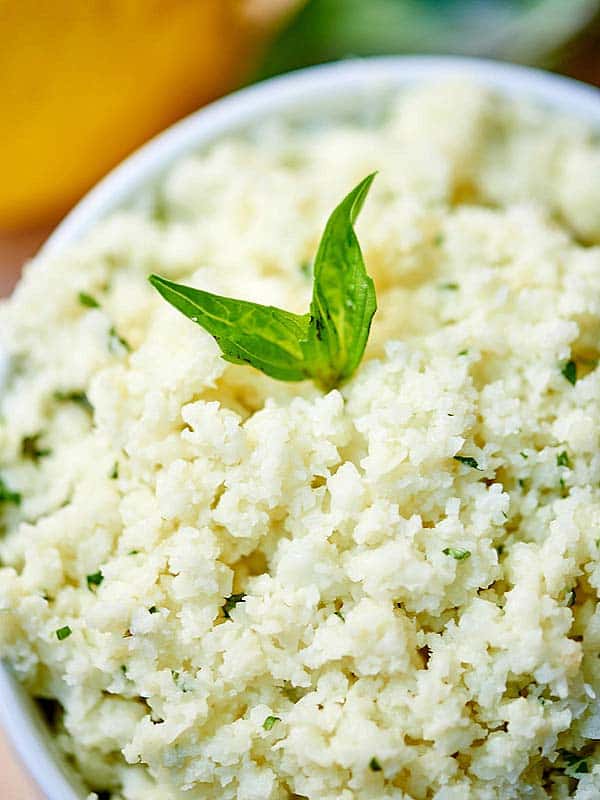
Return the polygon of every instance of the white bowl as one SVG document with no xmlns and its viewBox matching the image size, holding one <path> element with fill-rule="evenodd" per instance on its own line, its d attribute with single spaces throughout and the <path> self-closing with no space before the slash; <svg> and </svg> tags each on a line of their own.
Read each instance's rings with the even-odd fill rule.
<svg viewBox="0 0 600 800">
<path fill-rule="evenodd" d="M 374 106 L 373 100 L 394 88 L 425 81 L 434 81 L 458 73 L 516 98 L 525 98 L 586 121 L 600 130 L 600 91 L 565 78 L 522 67 L 489 61 L 451 57 L 384 57 L 334 63 L 292 73 L 240 91 L 197 112 L 164 132 L 126 160 L 95 187 L 62 222 L 44 246 L 43 253 L 56 253 L 78 239 L 98 221 L 158 179 L 171 164 L 183 154 L 208 145 L 222 137 L 241 130 L 269 117 L 339 116 L 353 108 Z M 0 719 L 23 761 L 49 800 L 82 800 L 87 794 L 77 778 L 62 762 L 34 705 L 7 668 L 0 664 Z"/>
</svg>

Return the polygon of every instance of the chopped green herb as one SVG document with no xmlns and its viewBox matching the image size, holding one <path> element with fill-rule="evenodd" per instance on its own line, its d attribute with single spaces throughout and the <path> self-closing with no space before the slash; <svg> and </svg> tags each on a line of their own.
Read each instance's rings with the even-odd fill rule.
<svg viewBox="0 0 600 800">
<path fill-rule="evenodd" d="M 151 216 L 154 221 L 160 225 L 164 225 L 168 222 L 169 216 L 169 209 L 167 201 L 163 193 L 157 191 L 154 198 L 151 210 Z"/>
<path fill-rule="evenodd" d="M 262 726 L 264 730 L 269 731 L 274 727 L 275 723 L 281 721 L 281 718 L 274 716 L 268 716 L 264 721 Z"/>
<path fill-rule="evenodd" d="M 561 495 L 563 498 L 567 496 L 569 492 L 565 482 L 564 478 L 561 477 L 559 480 L 559 484 L 561 492 Z"/>
<path fill-rule="evenodd" d="M 174 682 L 177 682 L 180 676 L 180 673 L 177 671 L 172 669 L 170 670 L 171 672 L 172 678 Z"/>
<path fill-rule="evenodd" d="M 557 466 L 562 467 L 566 467 L 571 468 L 571 463 L 569 457 L 566 451 L 564 451 L 557 456 Z"/>
<path fill-rule="evenodd" d="M 458 283 L 452 282 L 449 282 L 441 284 L 439 288 L 443 290 L 455 291 L 459 290 L 460 286 Z"/>
<path fill-rule="evenodd" d="M 306 691 L 300 687 L 294 686 L 287 680 L 281 688 L 281 690 L 284 695 L 290 702 L 294 704 L 298 702 L 305 695 Z"/>
<path fill-rule="evenodd" d="M 59 641 L 62 641 L 70 636 L 72 632 L 71 628 L 67 625 L 56 630 L 56 635 Z"/>
<path fill-rule="evenodd" d="M 20 493 L 11 490 L 6 484 L 2 478 L 0 478 L 0 503 L 12 503 L 16 505 L 20 505 L 22 497 Z"/>
<path fill-rule="evenodd" d="M 300 271 L 303 276 L 307 279 L 311 277 L 312 273 L 312 264 L 310 260 L 303 260 L 300 265 Z"/>
<path fill-rule="evenodd" d="M 470 467 L 474 469 L 479 469 L 478 462 L 474 458 L 456 455 L 452 458 L 457 461 Z"/>
<path fill-rule="evenodd" d="M 450 556 L 457 560 L 463 560 L 468 559 L 471 555 L 471 551 L 462 549 L 447 547 L 449 548 L 444 548 L 442 552 L 446 555 Z"/>
<path fill-rule="evenodd" d="M 122 664 L 120 667 L 121 672 L 125 675 L 127 673 L 127 669 L 126 665 Z"/>
<path fill-rule="evenodd" d="M 84 391 L 80 390 L 72 390 L 68 391 L 56 390 L 53 395 L 55 400 L 63 402 L 72 402 L 78 404 L 88 412 L 93 413 L 93 407 Z"/>
<path fill-rule="evenodd" d="M 100 570 L 97 572 L 89 575 L 88 574 L 86 578 L 88 589 L 92 590 L 94 586 L 95 587 L 99 586 L 103 582 L 104 578 Z"/>
<path fill-rule="evenodd" d="M 524 453 L 526 452 L 521 451 L 520 454 L 521 457 L 526 460 L 528 459 L 528 454 Z"/>
<path fill-rule="evenodd" d="M 44 435 L 40 432 L 33 435 L 24 437 L 21 442 L 21 454 L 23 458 L 36 462 L 43 457 L 49 456 L 52 452 L 50 448 L 44 448 L 39 446 L 39 441 L 42 437 Z"/>
<path fill-rule="evenodd" d="M 148 611 L 150 614 L 154 614 L 158 613 L 158 608 L 154 605 L 152 605 L 148 610 Z"/>
<path fill-rule="evenodd" d="M 167 301 L 214 337 L 222 351 L 223 358 L 233 364 L 248 364 L 273 378 L 286 381 L 315 380 L 325 391 L 338 386 L 352 375 L 361 361 L 369 334 L 372 319 L 377 307 L 374 284 L 366 271 L 360 247 L 353 227 L 374 178 L 371 174 L 358 184 L 342 201 L 332 213 L 327 223 L 314 261 L 312 298 L 308 314 L 299 315 L 274 307 L 220 296 L 171 282 L 156 275 L 150 276 L 149 281 Z"/>
<path fill-rule="evenodd" d="M 499 557 L 501 555 L 504 551 L 504 545 L 502 544 L 500 544 L 495 547 L 495 548 Z"/>
<path fill-rule="evenodd" d="M 561 370 L 562 375 L 564 376 L 567 381 L 573 385 L 575 385 L 577 381 L 577 364 L 572 360 L 568 360 Z"/>
<path fill-rule="evenodd" d="M 341 611 L 337 610 L 335 612 L 334 610 L 334 615 L 336 615 L 343 623 L 345 620 L 345 619 Z"/>
<path fill-rule="evenodd" d="M 246 594 L 240 593 L 236 593 L 238 594 L 233 594 L 226 598 L 222 609 L 226 619 L 231 619 L 230 611 L 239 603 L 245 601 Z"/>
<path fill-rule="evenodd" d="M 123 349 L 129 353 L 131 350 L 131 346 L 123 337 L 119 335 L 114 326 L 109 329 L 109 351 L 114 354 L 119 355 Z"/>
<path fill-rule="evenodd" d="M 523 479 L 518 479 L 518 483 L 520 488 L 523 490 L 525 489 L 525 480 Z"/>
<path fill-rule="evenodd" d="M 468 355 L 468 349 L 464 349 L 458 352 L 459 357 L 460 356 L 464 356 Z"/>
<path fill-rule="evenodd" d="M 571 777 L 575 777 L 581 774 L 585 774 L 589 772 L 588 764 L 586 758 L 576 753 L 572 753 L 567 751 L 560 751 L 562 759 L 565 762 L 566 766 L 564 770 L 565 774 Z"/>
<path fill-rule="evenodd" d="M 382 768 L 377 758 L 373 757 L 370 761 L 369 764 L 369 768 L 374 772 L 381 772 Z"/>
<path fill-rule="evenodd" d="M 83 306 L 91 308 L 99 308 L 100 304 L 95 298 L 88 294 L 84 292 L 79 292 L 78 297 L 80 304 Z"/>
<path fill-rule="evenodd" d="M 135 555 L 139 554 L 140 551 L 135 549 L 128 552 L 128 555 Z"/>
<path fill-rule="evenodd" d="M 109 476 L 110 479 L 114 480 L 118 478 L 119 476 L 119 465 L 116 461 L 111 472 Z"/>
</svg>

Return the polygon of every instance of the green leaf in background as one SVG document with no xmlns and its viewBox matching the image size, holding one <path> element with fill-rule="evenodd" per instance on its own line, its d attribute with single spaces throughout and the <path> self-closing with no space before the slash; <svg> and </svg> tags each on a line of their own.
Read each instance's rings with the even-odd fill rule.
<svg viewBox="0 0 600 800">
<path fill-rule="evenodd" d="M 593 20 L 599 18 L 599 0 L 300 0 L 299 8 L 266 51 L 256 75 L 260 79 L 301 67 L 349 57 L 407 53 L 458 54 L 499 58 L 552 67 L 564 62 L 569 50 L 565 45 L 583 32 L 587 26 L 594 30 Z"/>
<path fill-rule="evenodd" d="M 168 302 L 214 337 L 228 362 L 253 366 L 271 377 L 286 381 L 300 381 L 310 377 L 327 390 L 350 378 L 363 356 L 376 306 L 375 287 L 367 272 L 353 226 L 374 178 L 371 174 L 349 193 L 330 216 L 320 243 L 314 266 L 313 293 L 309 314 L 299 315 L 274 307 L 226 297 L 175 283 L 156 275 L 149 276 L 150 282 Z"/>
</svg>

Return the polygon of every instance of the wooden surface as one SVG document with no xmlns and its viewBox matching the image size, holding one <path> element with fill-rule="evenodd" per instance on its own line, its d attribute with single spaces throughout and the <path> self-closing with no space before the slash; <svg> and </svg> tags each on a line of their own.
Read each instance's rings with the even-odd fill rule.
<svg viewBox="0 0 600 800">
<path fill-rule="evenodd" d="M 36 230 L 14 233 L 0 233 L 0 297 L 4 297 L 10 293 L 18 279 L 23 263 L 34 255 L 51 231 L 51 228 L 41 228 Z M 0 800 L 3 800 L 1 794 Z"/>
<path fill-rule="evenodd" d="M 31 779 L 25 773 L 5 737 L 4 733 L 0 729 L 0 800 L 43 800 L 43 797 Z"/>
</svg>

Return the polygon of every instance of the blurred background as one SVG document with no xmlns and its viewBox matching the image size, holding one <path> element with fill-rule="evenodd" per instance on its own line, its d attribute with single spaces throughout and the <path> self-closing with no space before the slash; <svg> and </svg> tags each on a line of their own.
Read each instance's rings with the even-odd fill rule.
<svg viewBox="0 0 600 800">
<path fill-rule="evenodd" d="M 126 155 L 175 120 L 215 98 L 238 87 L 295 68 L 346 57 L 406 53 L 449 53 L 491 57 L 544 67 L 600 86 L 600 0 L 51 0 L 0 0 L 0 292 L 0 296 L 10 293 L 25 259 L 31 257 L 61 218 L 95 182 Z M 39 798 L 29 780 L 21 774 L 0 738 L 0 797 L 4 800 Z"/>
</svg>

